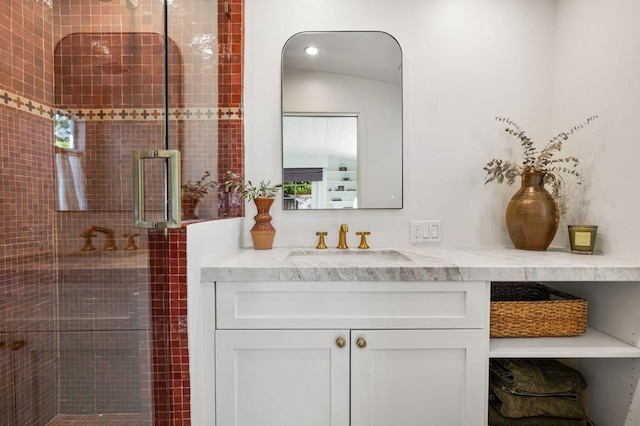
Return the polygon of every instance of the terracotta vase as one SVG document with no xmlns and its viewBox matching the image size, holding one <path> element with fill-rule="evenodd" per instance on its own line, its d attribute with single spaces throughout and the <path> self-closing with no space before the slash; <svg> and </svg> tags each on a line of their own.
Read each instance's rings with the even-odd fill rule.
<svg viewBox="0 0 640 426">
<path fill-rule="evenodd" d="M 182 220 L 193 220 L 199 218 L 195 214 L 195 210 L 198 204 L 199 198 L 183 197 L 181 201 L 182 215 Z"/>
<path fill-rule="evenodd" d="M 276 231 L 271 222 L 272 218 L 269 213 L 271 207 L 274 201 L 274 198 L 258 198 L 254 199 L 257 210 L 257 215 L 254 216 L 255 224 L 250 231 L 253 240 L 254 248 L 260 250 L 271 249 L 272 247 Z"/>
<path fill-rule="evenodd" d="M 547 249 L 556 234 L 560 218 L 558 205 L 551 195 L 544 187 L 544 177 L 546 173 L 540 172 L 527 172 L 522 175 L 521 188 L 517 191 L 508 204 L 506 212 L 506 224 L 509 236 L 515 247 L 519 249 L 543 251 Z"/>
</svg>

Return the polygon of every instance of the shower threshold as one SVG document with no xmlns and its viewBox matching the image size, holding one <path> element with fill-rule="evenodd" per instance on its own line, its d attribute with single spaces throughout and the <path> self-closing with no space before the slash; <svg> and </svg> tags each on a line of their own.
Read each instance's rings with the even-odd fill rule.
<svg viewBox="0 0 640 426">
<path fill-rule="evenodd" d="M 151 425 L 152 423 L 148 420 L 148 416 L 142 414 L 130 413 L 125 413 L 121 414 L 77 414 L 60 414 L 53 418 L 47 425 L 48 426 L 129 426 L 136 426 Z"/>
</svg>

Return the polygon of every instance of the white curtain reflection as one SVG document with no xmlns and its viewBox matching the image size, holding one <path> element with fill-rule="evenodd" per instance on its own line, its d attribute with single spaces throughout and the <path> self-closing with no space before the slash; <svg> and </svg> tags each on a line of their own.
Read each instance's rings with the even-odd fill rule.
<svg viewBox="0 0 640 426">
<path fill-rule="evenodd" d="M 56 174 L 57 180 L 58 210 L 87 210 L 87 204 L 85 194 L 84 173 L 80 155 L 72 151 L 59 151 L 55 153 Z"/>
</svg>

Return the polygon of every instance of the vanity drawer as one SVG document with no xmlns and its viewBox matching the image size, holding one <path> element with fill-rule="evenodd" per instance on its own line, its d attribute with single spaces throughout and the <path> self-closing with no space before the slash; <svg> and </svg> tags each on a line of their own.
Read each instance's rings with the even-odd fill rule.
<svg viewBox="0 0 640 426">
<path fill-rule="evenodd" d="M 216 316 L 218 329 L 315 329 L 340 328 L 386 329 L 467 328 L 485 328 L 488 322 L 489 284 L 483 282 L 240 282 L 217 282 L 216 287 Z"/>
</svg>

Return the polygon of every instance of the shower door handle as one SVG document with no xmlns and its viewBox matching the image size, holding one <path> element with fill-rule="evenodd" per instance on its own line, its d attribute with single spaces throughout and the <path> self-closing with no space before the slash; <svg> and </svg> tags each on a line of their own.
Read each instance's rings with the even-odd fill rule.
<svg viewBox="0 0 640 426">
<path fill-rule="evenodd" d="M 134 226 L 137 228 L 177 228 L 181 226 L 181 187 L 180 152 L 176 150 L 136 150 L 133 155 L 133 178 Z M 166 191 L 168 198 L 164 200 L 167 205 L 168 216 L 165 221 L 151 220 L 147 220 L 145 212 L 145 186 L 144 165 L 143 163 L 145 159 L 160 159 L 166 162 L 166 173 L 168 180 L 166 187 Z"/>
</svg>

